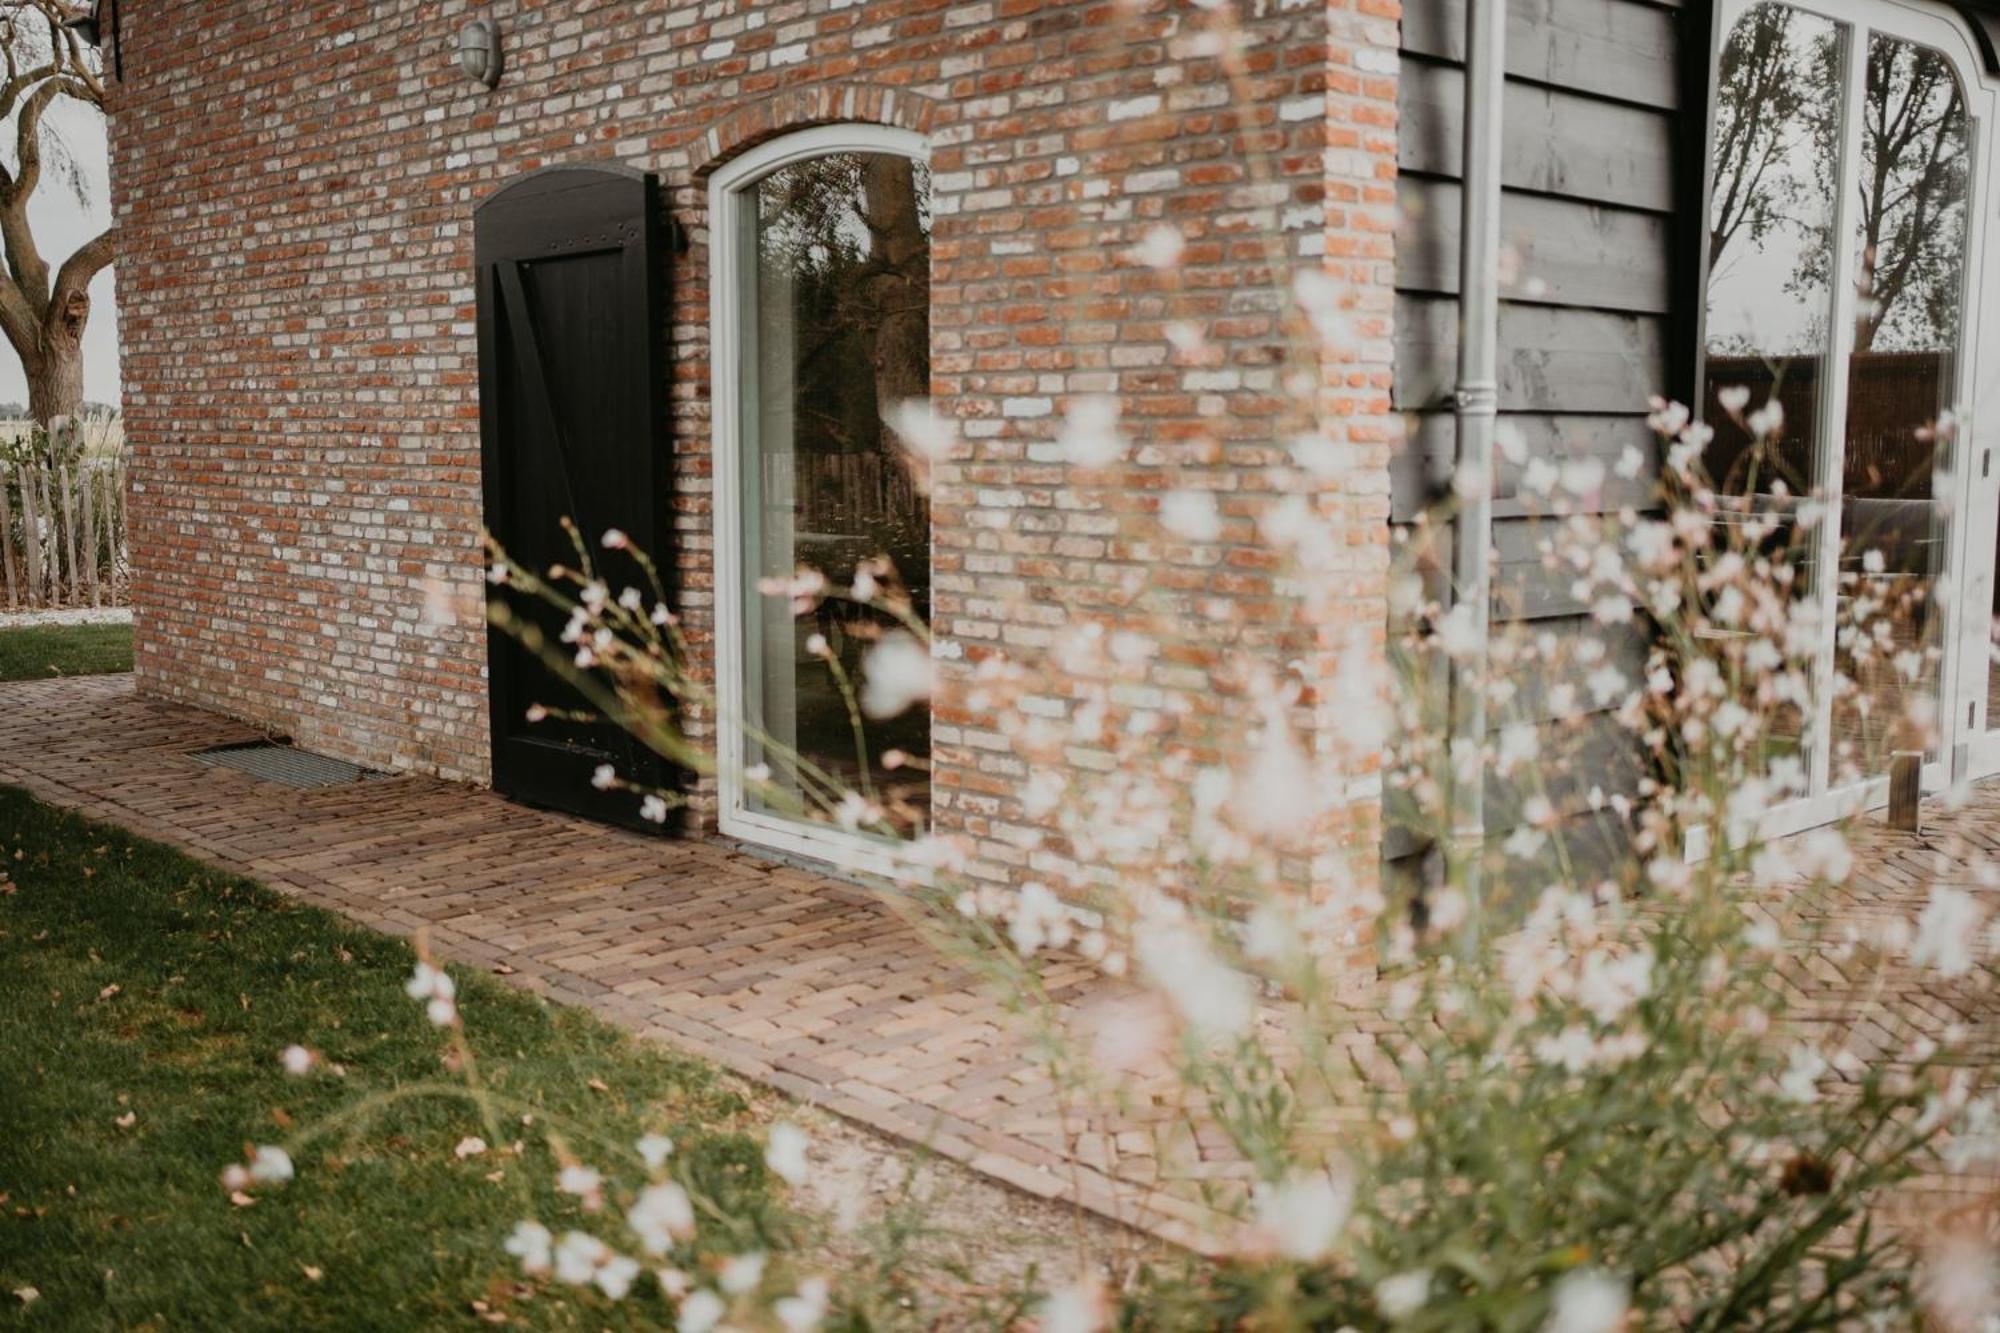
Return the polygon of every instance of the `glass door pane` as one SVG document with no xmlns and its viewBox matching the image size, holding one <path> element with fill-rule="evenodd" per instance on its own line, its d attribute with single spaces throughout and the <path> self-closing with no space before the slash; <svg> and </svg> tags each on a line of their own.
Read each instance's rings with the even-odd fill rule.
<svg viewBox="0 0 2000 1333">
<path fill-rule="evenodd" d="M 1940 758 L 1946 612 L 1938 590 L 1950 586 L 1948 549 L 1968 223 L 1970 127 L 1965 95 L 1949 59 L 1927 47 L 1879 32 L 1870 35 L 1861 110 L 1860 158 L 1852 193 L 1855 291 L 1842 457 L 1841 547 L 1837 581 L 1835 681 L 1831 703 L 1832 786 L 1883 775 L 1897 750 Z"/>
<path fill-rule="evenodd" d="M 1753 635 L 1716 628 L 1715 650 L 1749 704 L 1770 720 L 1762 765 L 1792 794 L 1804 795 L 1812 765 L 1805 749 L 1814 722 L 1800 697 L 1773 697 L 1773 682 L 1810 680 L 1820 637 L 1822 530 L 1798 520 L 1801 501 L 1828 486 L 1822 463 L 1827 420 L 1833 411 L 1835 181 L 1842 150 L 1842 112 L 1850 35 L 1846 25 L 1782 4 L 1751 5 L 1732 25 L 1720 56 L 1714 180 L 1710 220 L 1704 420 L 1716 431 L 1705 460 L 1724 513 L 1765 532 L 1754 545 L 1791 576 L 1795 634 L 1785 648 L 1785 671 L 1754 670 L 1745 661 L 1758 644 Z"/>
<path fill-rule="evenodd" d="M 793 818 L 826 819 L 846 792 L 857 793 L 883 814 L 863 817 L 863 830 L 918 830 L 929 822 L 930 713 L 924 700 L 885 717 L 865 715 L 867 656 L 911 616 L 928 623 L 930 608 L 930 508 L 881 417 L 898 400 L 928 396 L 929 383 L 929 197 L 927 168 L 900 155 L 832 153 L 785 166 L 747 187 L 739 245 L 744 256 L 741 486 L 746 764 L 769 769 L 769 783 L 749 785 L 748 809 Z M 869 597 L 846 597 L 858 578 Z M 816 577 L 833 596 L 815 592 Z"/>
</svg>

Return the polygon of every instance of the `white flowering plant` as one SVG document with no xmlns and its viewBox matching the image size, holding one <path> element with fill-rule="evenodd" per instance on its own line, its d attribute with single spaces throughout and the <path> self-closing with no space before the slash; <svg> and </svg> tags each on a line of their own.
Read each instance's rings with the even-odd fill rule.
<svg viewBox="0 0 2000 1333">
<path fill-rule="evenodd" d="M 1804 587 L 1824 508 L 1741 476 L 1717 483 L 1702 468 L 1711 429 L 1657 403 L 1664 477 L 1655 505 L 1606 514 L 1583 502 L 1606 482 L 1599 463 L 1527 468 L 1529 489 L 1545 498 L 1540 559 L 1590 611 L 1590 627 L 1564 637 L 1515 626 L 1474 642 L 1447 597 L 1426 598 L 1422 525 L 1399 573 L 1397 672 L 1352 649 L 1314 678 L 1276 660 L 1330 581 L 1335 532 L 1322 512 L 1282 499 L 1254 522 L 1296 579 L 1296 617 L 1221 659 L 1208 682 L 1245 703 L 1233 732 L 1172 695 L 1130 702 L 1175 628 L 1179 603 L 1163 599 L 1150 625 L 1079 626 L 1041 663 L 988 658 L 958 684 L 954 703 L 988 717 L 1028 765 L 1025 800 L 1061 870 L 1017 890 L 978 884 L 952 838 L 922 838 L 935 877 L 886 898 L 997 987 L 1042 1051 L 1078 1132 L 1149 1105 L 1158 1177 L 1131 1189 L 1135 1217 L 1151 1194 L 1178 1192 L 1204 1209 L 1203 1258 L 1106 1277 L 1091 1254 L 1040 1306 L 1049 1328 L 1258 1326 L 1452 1329 L 1809 1328 L 1902 1320 L 1977 1281 L 1930 1272 L 1924 1256 L 1976 1254 L 1897 1214 L 1899 1189 L 2000 1157 L 1976 1032 L 1891 1001 L 1912 977 L 1964 1015 L 1991 1002 L 1987 915 L 1967 886 L 1940 882 L 1915 920 L 1858 922 L 1845 912 L 1857 870 L 1838 827 L 1777 843 L 1759 836 L 1757 813 L 1802 788 L 1801 742 L 1818 631 Z M 614 595 L 580 565 L 545 579 L 500 560 L 493 576 L 552 600 L 572 627 L 547 660 L 663 756 L 713 772 L 659 700 L 713 707 L 659 593 Z M 1911 588 L 1865 551 L 1841 562 L 1833 761 L 1850 778 L 1927 739 L 1923 672 L 1941 650 L 1916 631 Z M 1435 878 L 1382 893 L 1364 876 L 1313 868 L 1344 826 L 1337 792 L 1387 746 L 1385 784 L 1408 832 L 1442 850 Z M 1466 763 L 1522 792 L 1509 835 L 1454 844 L 1448 795 Z M 855 723 L 925 700 L 934 681 L 887 661 L 843 692 Z M 1104 467 L 1126 449 L 1115 410 L 1093 400 L 1069 414 L 1063 447 Z M 1468 759 L 1426 681 L 1484 690 L 1491 717 L 1485 743 Z M 1188 490 L 1163 497 L 1160 521 L 1176 539 L 1217 542 L 1224 532 L 1213 496 Z M 1052 999 L 1042 973 L 1093 965 L 1119 1002 L 1086 1008 Z M 950 424 L 913 405 L 890 419 L 926 467 L 950 451 Z M 824 597 L 880 598 L 806 572 L 769 590 L 806 614 Z M 1577 811 L 1609 816 L 1622 837 L 1612 854 L 1583 855 L 1564 825 Z M 1576 740 L 1586 726 L 1611 727 L 1635 763 L 1622 784 Z M 1763 452 L 1774 451 L 1782 414 L 1723 396 Z M 855 797 L 821 774 L 812 805 L 829 820 Z M 1946 848 L 1981 886 L 2000 882 L 1978 847 Z M 1834 976 L 1851 1003 L 1829 1013 L 1806 982 Z M 1303 730 L 1316 694 L 1337 703 L 1316 745 Z M 1084 771 L 1060 761 L 1079 744 L 1113 757 Z M 1029 703 L 1055 694 L 1073 702 L 1062 724 Z M 872 804 L 870 828 L 890 836 L 913 831 Z M 1219 1140 L 1234 1166 L 1203 1166 Z M 1302 436 L 1295 458 L 1331 447 Z"/>
</svg>

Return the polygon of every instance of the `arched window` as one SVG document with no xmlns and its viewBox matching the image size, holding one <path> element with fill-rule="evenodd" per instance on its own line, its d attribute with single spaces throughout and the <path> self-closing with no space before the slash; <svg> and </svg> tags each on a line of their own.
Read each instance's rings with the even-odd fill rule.
<svg viewBox="0 0 2000 1333">
<path fill-rule="evenodd" d="M 1996 321 L 1987 246 L 1996 94 L 1959 22 L 1947 13 L 1883 0 L 1734 0 L 1724 6 L 1710 196 L 1704 418 L 1717 432 L 1704 462 L 1743 519 L 1767 524 L 1798 567 L 1799 623 L 1819 626 L 1800 675 L 1809 682 L 1789 727 L 1797 747 L 1771 764 L 1792 812 L 1768 830 L 1776 833 L 1886 800 L 1886 774 L 1896 751 L 1923 751 L 1928 786 L 1943 785 L 1989 726 L 1985 656 L 1993 601 L 1994 491 L 1989 417 L 1996 408 L 1991 362 Z"/>
<path fill-rule="evenodd" d="M 719 781 L 722 831 L 771 846 L 882 869 L 896 860 L 885 834 L 919 831 L 929 823 L 930 715 L 926 698 L 891 712 L 880 697 L 894 658 L 922 650 L 906 619 L 930 620 L 929 499 L 882 420 L 895 403 L 929 396 L 930 199 L 926 144 L 918 134 L 886 127 L 843 123 L 799 131 L 754 149 L 720 168 L 710 180 L 712 356 Z M 802 571 L 830 591 L 781 593 Z"/>
</svg>

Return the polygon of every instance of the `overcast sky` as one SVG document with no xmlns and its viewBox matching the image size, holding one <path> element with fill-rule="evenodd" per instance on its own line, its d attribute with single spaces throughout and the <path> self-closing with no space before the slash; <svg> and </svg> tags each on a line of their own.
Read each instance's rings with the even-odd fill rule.
<svg viewBox="0 0 2000 1333">
<path fill-rule="evenodd" d="M 62 173 L 47 169 L 28 207 L 32 230 L 52 273 L 74 250 L 109 224 L 107 148 L 103 121 L 94 109 L 59 99 L 45 115 L 45 126 L 54 126 L 75 157 L 83 184 L 83 202 Z M 85 339 L 85 395 L 88 400 L 117 403 L 119 398 L 114 286 L 115 266 L 101 272 L 92 285 L 93 308 Z M 26 382 L 19 360 L 5 340 L 0 339 L 0 402 L 27 402 Z M 10 124 L 6 139 L 13 139 Z"/>
</svg>

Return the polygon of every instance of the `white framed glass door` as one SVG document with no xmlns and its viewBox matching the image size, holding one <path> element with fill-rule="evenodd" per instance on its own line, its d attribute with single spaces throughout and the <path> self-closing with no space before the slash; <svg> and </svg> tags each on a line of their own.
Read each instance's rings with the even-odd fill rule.
<svg viewBox="0 0 2000 1333">
<path fill-rule="evenodd" d="M 1712 165 L 1703 416 L 1716 428 L 1709 470 L 1737 507 L 1790 539 L 1810 682 L 1807 699 L 1777 724 L 1786 741 L 1772 766 L 1786 792 L 1761 821 L 1772 837 L 1886 803 L 1890 760 L 1897 752 L 1922 751 L 1925 788 L 2000 771 L 2000 745 L 1988 699 L 1993 615 L 1996 493 L 1992 349 L 2000 344 L 1999 266 L 1983 260 L 1992 235 L 1994 129 L 2000 98 L 1960 20 L 1941 7 L 1888 0 L 1727 0 L 1719 15 L 1718 110 Z M 1755 441 L 1738 405 L 1746 393 L 1753 405 L 1775 404 L 1783 424 Z M 1804 496 L 1816 497 L 1822 518 L 1801 525 Z"/>
<path fill-rule="evenodd" d="M 835 124 L 800 130 L 759 146 L 721 166 L 710 179 L 710 280 L 718 789 L 722 832 L 775 849 L 831 860 L 844 868 L 911 876 L 906 835 L 924 832 L 930 813 L 928 700 L 890 711 L 870 707 L 871 651 L 929 618 L 930 504 L 881 418 L 899 401 L 928 396 L 930 217 L 927 145 L 916 133 L 877 125 Z"/>
</svg>

